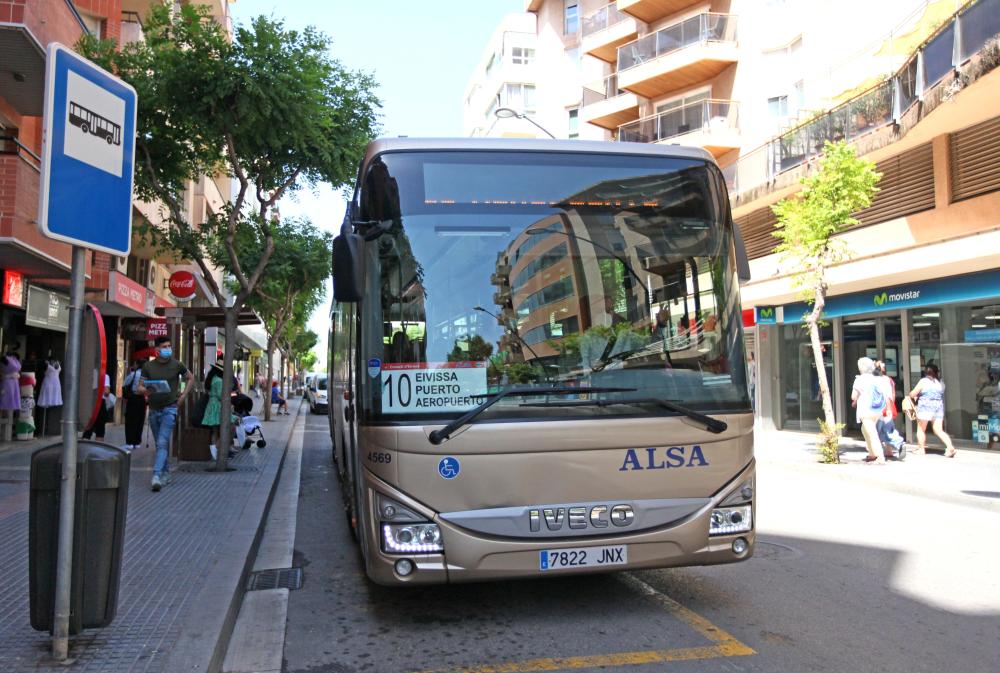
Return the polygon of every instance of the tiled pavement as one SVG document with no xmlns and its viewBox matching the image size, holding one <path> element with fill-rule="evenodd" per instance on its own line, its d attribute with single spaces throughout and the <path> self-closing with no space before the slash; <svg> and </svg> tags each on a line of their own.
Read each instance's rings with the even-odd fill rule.
<svg viewBox="0 0 1000 673">
<path fill-rule="evenodd" d="M 181 641 L 181 631 L 202 617 L 213 588 L 206 582 L 218 580 L 220 570 L 234 582 L 242 571 L 246 556 L 246 532 L 233 530 L 239 520 L 244 527 L 257 516 L 246 517 L 248 507 L 261 507 L 259 494 L 270 486 L 265 480 L 273 480 L 296 414 L 282 416 L 262 426 L 269 445 L 265 449 L 241 452 L 231 463 L 236 469 L 223 475 L 205 471 L 204 463 L 184 463 L 172 468 L 173 482 L 157 494 L 149 490 L 153 452 L 149 443 L 133 452 L 123 562 L 117 617 L 106 629 L 87 630 L 71 639 L 72 666 L 57 665 L 49 658 L 50 635 L 30 629 L 28 613 L 28 469 L 31 450 L 45 444 L 39 441 L 0 446 L 0 672 L 63 670 L 81 672 L 164 671 L 173 644 Z M 109 426 L 106 439 L 110 443 L 123 444 L 123 427 Z M 206 626 L 206 630 L 222 628 L 221 620 Z"/>
</svg>

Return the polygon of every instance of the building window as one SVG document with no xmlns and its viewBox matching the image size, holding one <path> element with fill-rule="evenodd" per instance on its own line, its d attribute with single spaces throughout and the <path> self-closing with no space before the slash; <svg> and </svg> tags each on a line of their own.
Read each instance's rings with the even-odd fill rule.
<svg viewBox="0 0 1000 673">
<path fill-rule="evenodd" d="M 500 106 L 509 107 L 517 111 L 527 113 L 534 112 L 536 108 L 535 86 L 531 84 L 511 83 L 506 83 L 503 88 L 500 95 Z"/>
<path fill-rule="evenodd" d="M 579 5 L 578 0 L 565 0 L 564 11 L 564 35 L 570 35 L 578 33 L 580 29 L 579 10 Z"/>
<path fill-rule="evenodd" d="M 800 80 L 793 85 L 792 105 L 793 104 L 796 111 L 803 109 L 805 106 L 805 98 L 804 81 Z"/>
<path fill-rule="evenodd" d="M 534 48 L 520 47 L 512 47 L 511 53 L 512 63 L 516 65 L 530 65 L 534 62 L 535 52 Z"/>
<path fill-rule="evenodd" d="M 568 110 L 568 138 L 574 139 L 579 137 L 579 108 L 575 108 Z"/>
<path fill-rule="evenodd" d="M 788 116 L 788 98 L 786 94 L 782 96 L 774 97 L 768 99 L 768 109 L 772 117 L 781 118 Z"/>
</svg>

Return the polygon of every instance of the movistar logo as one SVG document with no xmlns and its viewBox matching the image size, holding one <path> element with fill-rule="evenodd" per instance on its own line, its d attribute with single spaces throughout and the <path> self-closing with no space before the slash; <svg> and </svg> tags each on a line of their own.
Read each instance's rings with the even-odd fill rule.
<svg viewBox="0 0 1000 673">
<path fill-rule="evenodd" d="M 774 310 L 772 306 L 767 308 L 760 308 L 760 314 L 761 318 L 770 318 L 774 317 Z"/>
<path fill-rule="evenodd" d="M 921 294 L 920 290 L 912 290 L 910 291 L 890 294 L 884 291 L 879 294 L 874 295 L 873 299 L 876 306 L 882 306 L 889 303 L 919 299 Z"/>
</svg>

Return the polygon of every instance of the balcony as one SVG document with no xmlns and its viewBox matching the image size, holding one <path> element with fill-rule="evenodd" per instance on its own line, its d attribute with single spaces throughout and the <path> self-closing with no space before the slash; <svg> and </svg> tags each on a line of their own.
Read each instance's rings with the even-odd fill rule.
<svg viewBox="0 0 1000 673">
<path fill-rule="evenodd" d="M 643 21 L 648 23 L 664 18 L 689 7 L 701 4 L 701 0 L 618 0 L 618 9 L 628 13 Z"/>
<path fill-rule="evenodd" d="M 733 101 L 708 99 L 699 101 L 621 126 L 618 130 L 618 140 L 628 142 L 667 143 L 701 147 L 712 153 L 716 158 L 740 146 L 740 134 L 738 122 L 738 103 Z"/>
<path fill-rule="evenodd" d="M 614 131 L 620 126 L 639 118 L 639 101 L 637 96 L 633 93 L 619 89 L 617 81 L 617 75 L 613 74 L 599 83 L 584 87 L 582 98 L 583 105 L 580 111 L 580 121 L 595 125 L 608 130 Z"/>
<path fill-rule="evenodd" d="M 603 7 L 593 14 L 583 19 L 582 27 L 582 51 L 609 63 L 615 63 L 617 59 L 617 47 L 637 38 L 638 34 L 639 24 L 635 18 L 620 11 L 616 8 L 616 3 L 612 3 Z"/>
<path fill-rule="evenodd" d="M 618 48 L 619 86 L 644 97 L 652 98 L 709 81 L 738 60 L 736 38 L 736 16 L 723 14 L 704 13 L 645 36 Z"/>
<path fill-rule="evenodd" d="M 132 43 L 141 43 L 145 41 L 143 27 L 138 13 L 133 11 L 123 11 L 121 23 L 121 44 L 124 45 Z"/>
<path fill-rule="evenodd" d="M 50 2 L 0 3 L 0 68 L 3 72 L 0 82 L 0 95 L 18 114 L 28 116 L 43 116 L 45 57 L 45 47 L 49 42 L 56 41 L 69 45 L 75 44 L 86 30 L 70 1 L 54 0 Z"/>
<path fill-rule="evenodd" d="M 71 246 L 42 236 L 36 221 L 38 213 L 41 159 L 14 136 L 0 134 L 0 216 L 0 268 L 18 271 L 31 278 L 44 278 L 63 277 L 70 268 Z"/>
</svg>

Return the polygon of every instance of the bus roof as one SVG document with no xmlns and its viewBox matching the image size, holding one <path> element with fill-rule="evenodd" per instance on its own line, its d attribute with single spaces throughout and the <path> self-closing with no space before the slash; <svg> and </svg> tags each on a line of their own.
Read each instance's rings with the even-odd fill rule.
<svg viewBox="0 0 1000 673">
<path fill-rule="evenodd" d="M 362 172 L 376 155 L 388 152 L 413 151 L 524 151 L 582 153 L 690 159 L 710 161 L 714 162 L 714 157 L 707 151 L 701 148 L 676 145 L 605 141 L 506 138 L 386 138 L 378 138 L 368 145 L 362 167 Z"/>
</svg>

